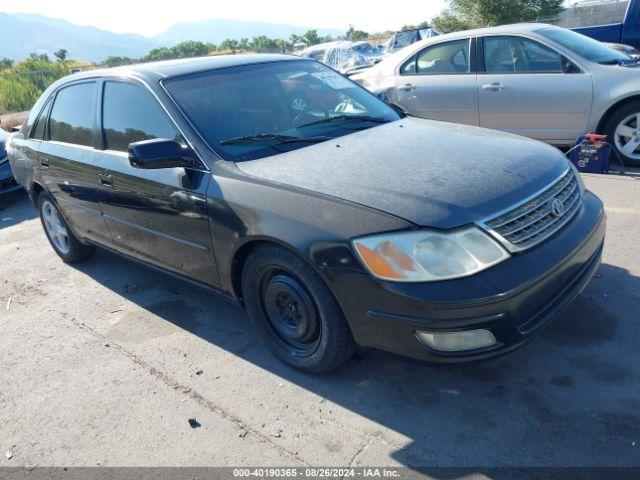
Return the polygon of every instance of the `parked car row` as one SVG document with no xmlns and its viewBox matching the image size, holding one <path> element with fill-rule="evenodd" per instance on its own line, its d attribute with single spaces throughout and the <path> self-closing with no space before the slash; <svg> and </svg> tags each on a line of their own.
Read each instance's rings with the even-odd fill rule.
<svg viewBox="0 0 640 480">
<path fill-rule="evenodd" d="M 565 308 L 588 283 L 600 264 L 606 223 L 601 201 L 589 191 L 567 158 L 554 147 L 509 133 L 406 116 L 354 82 L 322 64 L 298 57 L 275 55 L 241 55 L 163 62 L 85 72 L 58 80 L 41 95 L 21 130 L 8 141 L 9 158 L 17 179 L 28 191 L 53 249 L 66 263 L 86 260 L 99 246 L 241 302 L 268 347 L 290 366 L 313 372 L 330 370 L 344 363 L 358 346 L 375 348 L 418 359 L 451 363 L 486 358 L 510 351 L 528 341 Z M 594 107 L 581 96 L 598 77 L 597 62 L 625 58 L 610 50 L 596 49 L 591 61 L 532 28 L 529 33 L 483 32 L 440 37 L 397 54 L 373 78 L 384 79 L 389 100 L 402 107 L 421 107 L 417 94 L 433 89 L 424 113 L 479 126 L 481 114 L 472 107 L 477 78 L 481 78 L 482 103 L 492 102 L 490 119 L 498 127 L 507 116 L 522 134 L 531 116 L 539 129 L 568 141 Z M 539 104 L 528 113 L 518 91 L 537 91 Z M 544 75 L 558 76 L 560 95 L 540 85 Z M 532 82 L 530 68 L 545 72 Z M 417 84 L 424 78 L 441 79 L 433 84 Z"/>
<path fill-rule="evenodd" d="M 636 60 L 599 42 L 569 30 L 542 24 L 522 24 L 460 32 L 439 36 L 415 43 L 351 78 L 393 105 L 412 115 L 427 118 L 491 128 L 525 136 L 558 146 L 571 146 L 580 135 L 591 132 L 606 133 L 617 154 L 627 164 L 640 166 L 640 67 Z"/>
<path fill-rule="evenodd" d="M 381 49 L 365 41 L 352 42 L 350 41 L 335 41 L 312 46 L 299 52 L 300 56 L 321 62 L 342 73 L 348 73 L 374 65 L 377 61 L 381 60 L 385 52 Z"/>
</svg>

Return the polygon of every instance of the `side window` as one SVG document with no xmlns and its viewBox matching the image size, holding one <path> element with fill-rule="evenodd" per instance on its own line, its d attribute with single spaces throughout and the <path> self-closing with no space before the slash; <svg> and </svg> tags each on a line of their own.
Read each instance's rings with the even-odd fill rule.
<svg viewBox="0 0 640 480">
<path fill-rule="evenodd" d="M 80 145 L 93 146 L 93 132 L 96 82 L 87 82 L 63 88 L 57 94 L 49 118 L 49 140 L 58 141 Z"/>
<path fill-rule="evenodd" d="M 400 74 L 403 75 L 414 75 L 416 72 L 416 57 L 414 54 L 407 62 L 401 66 L 400 70 Z"/>
<path fill-rule="evenodd" d="M 461 74 L 470 72 L 469 51 L 469 39 L 462 39 L 429 46 L 417 54 L 415 66 L 415 72 L 422 75 L 429 74 Z"/>
<path fill-rule="evenodd" d="M 104 85 L 102 119 L 105 149 L 127 152 L 129 143 L 156 138 L 162 138 L 180 140 L 180 136 L 163 111 L 155 98 L 141 87 L 128 83 L 107 81 Z"/>
<path fill-rule="evenodd" d="M 483 41 L 486 72 L 492 73 L 507 72 L 514 73 L 562 73 L 562 56 L 553 50 L 535 41 L 519 37 L 485 37 Z"/>
<path fill-rule="evenodd" d="M 42 110 L 36 121 L 36 123 L 32 131 L 30 138 L 40 140 L 44 139 L 45 128 L 51 104 L 51 101 L 49 101 Z"/>
</svg>

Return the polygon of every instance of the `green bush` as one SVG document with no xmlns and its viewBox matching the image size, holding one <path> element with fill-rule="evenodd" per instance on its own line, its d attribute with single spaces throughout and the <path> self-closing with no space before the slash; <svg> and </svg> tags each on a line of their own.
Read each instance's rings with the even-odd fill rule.
<svg viewBox="0 0 640 480">
<path fill-rule="evenodd" d="M 62 61 L 52 62 L 43 58 L 31 58 L 11 67 L 0 71 L 0 114 L 29 110 L 44 90 L 56 80 L 68 74 L 69 69 L 67 63 Z"/>
</svg>

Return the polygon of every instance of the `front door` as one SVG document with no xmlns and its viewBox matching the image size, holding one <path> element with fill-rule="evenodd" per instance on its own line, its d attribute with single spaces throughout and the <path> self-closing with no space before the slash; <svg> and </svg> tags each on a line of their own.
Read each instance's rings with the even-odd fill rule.
<svg viewBox="0 0 640 480">
<path fill-rule="evenodd" d="M 488 36 L 483 38 L 484 72 L 479 72 L 477 77 L 479 98 L 480 126 L 488 128 L 501 130 L 556 144 L 570 144 L 586 131 L 592 103 L 592 80 L 590 74 L 581 71 L 576 67 L 567 70 L 568 60 L 551 48 L 529 38 L 514 36 Z"/>
<path fill-rule="evenodd" d="M 101 119 L 104 149 L 96 153 L 96 162 L 103 170 L 101 174 L 102 190 L 101 204 L 104 216 L 113 237 L 115 248 L 128 255 L 208 284 L 217 284 L 217 273 L 212 248 L 207 214 L 206 191 L 211 176 L 204 166 L 200 169 L 175 168 L 148 170 L 133 167 L 128 160 L 128 145 L 134 142 L 154 138 L 165 138 L 183 141 L 172 121 L 166 115 L 155 98 L 142 86 L 136 83 L 121 81 L 105 81 L 103 85 Z"/>
<path fill-rule="evenodd" d="M 432 119 L 472 125 L 478 125 L 478 97 L 475 68 L 473 60 L 472 40 L 467 38 L 430 45 L 412 57 L 400 67 L 399 75 L 395 75 L 395 86 L 389 93 L 389 101 L 397 105 L 412 115 Z"/>
</svg>

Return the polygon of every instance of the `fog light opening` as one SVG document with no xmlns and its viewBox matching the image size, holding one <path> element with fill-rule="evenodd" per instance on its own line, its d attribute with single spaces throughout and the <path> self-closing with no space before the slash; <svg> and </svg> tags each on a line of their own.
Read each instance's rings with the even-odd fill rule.
<svg viewBox="0 0 640 480">
<path fill-rule="evenodd" d="M 489 347 L 497 343 L 495 336 L 489 330 L 483 329 L 454 332 L 432 332 L 418 331 L 417 335 L 421 341 L 434 350 L 445 352 L 452 352 L 472 350 Z"/>
</svg>

